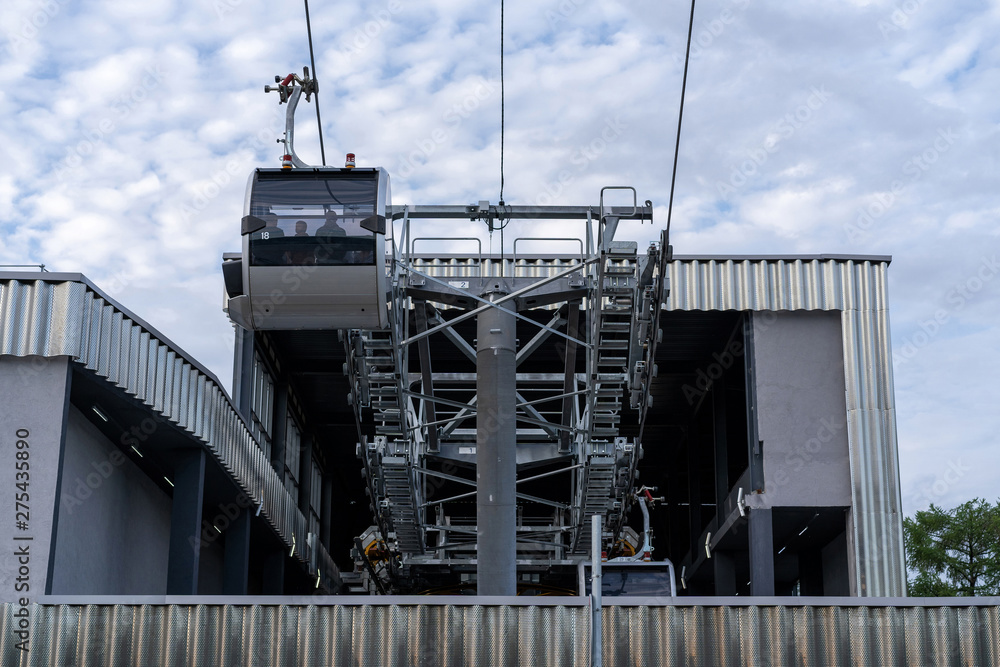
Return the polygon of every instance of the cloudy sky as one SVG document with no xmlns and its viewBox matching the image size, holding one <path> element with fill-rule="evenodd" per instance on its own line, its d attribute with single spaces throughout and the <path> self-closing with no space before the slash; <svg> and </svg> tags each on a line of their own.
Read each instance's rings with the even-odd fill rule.
<svg viewBox="0 0 1000 667">
<path fill-rule="evenodd" d="M 890 298 L 904 508 L 909 514 L 932 501 L 949 507 L 975 496 L 1000 497 L 1000 390 L 1000 186 L 1000 0 L 700 0 L 697 12 L 674 215 L 673 244 L 681 254 L 891 253 Z M 233 332 L 222 311 L 221 252 L 239 249 L 239 221 L 247 176 L 254 166 L 277 166 L 283 111 L 262 86 L 309 63 L 302 5 L 246 0 L 103 0 L 4 0 L 0 5 L 0 145 L 6 154 L 0 173 L 0 263 L 44 263 L 50 270 L 80 271 L 217 373 L 229 387 Z M 508 0 L 505 23 L 506 201 L 513 204 L 594 204 L 603 185 L 630 184 L 655 204 L 659 225 L 665 218 L 689 5 L 678 1 Z M 392 172 L 394 203 L 456 204 L 499 199 L 499 2 L 444 0 L 313 0 L 311 8 L 328 162 L 338 164 L 350 150 L 362 165 L 382 165 Z M 320 163 L 313 107 L 301 105 L 297 152 L 307 162 Z M 649 225 L 622 232 L 646 241 L 657 236 Z"/>
</svg>

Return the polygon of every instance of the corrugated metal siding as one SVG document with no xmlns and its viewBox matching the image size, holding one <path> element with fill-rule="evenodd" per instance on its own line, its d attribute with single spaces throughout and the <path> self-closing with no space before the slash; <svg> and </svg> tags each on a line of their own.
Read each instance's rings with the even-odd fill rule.
<svg viewBox="0 0 1000 667">
<path fill-rule="evenodd" d="M 786 259 L 764 260 L 729 259 L 686 259 L 671 262 L 667 271 L 671 292 L 665 303 L 666 310 L 734 310 L 751 311 L 774 310 L 822 310 L 887 309 L 885 276 L 888 263 L 884 261 L 827 259 Z"/>
<path fill-rule="evenodd" d="M 866 258 L 754 259 L 727 258 L 683 259 L 672 261 L 667 270 L 671 291 L 663 306 L 666 310 L 841 310 L 842 316 L 849 435 L 851 449 L 853 546 L 856 554 L 855 586 L 863 596 L 897 596 L 905 594 L 905 576 L 887 294 L 887 260 Z M 0 293 L 0 311 L 4 324 L 0 352 L 12 347 L 19 354 L 74 354 L 73 349 L 85 349 L 88 366 L 104 364 L 108 373 L 130 363 L 146 364 L 137 374 L 138 386 L 147 378 L 142 399 L 152 405 L 161 405 L 168 390 L 164 380 L 177 378 L 177 359 L 167 360 L 165 347 L 154 339 L 140 339 L 128 363 L 102 359 L 101 352 L 114 350 L 99 335 L 77 345 L 67 331 L 76 330 L 75 314 L 81 311 L 86 319 L 78 328 L 89 331 L 106 326 L 110 334 L 126 325 L 112 322 L 107 304 L 82 310 L 74 306 L 86 293 L 91 300 L 104 301 L 80 284 L 65 284 L 70 291 L 44 289 L 36 294 L 28 281 L 17 288 Z M 182 423 L 208 442 L 229 442 L 250 437 L 227 400 L 224 407 L 209 387 L 204 396 L 205 408 L 192 410 L 178 403 L 167 407 L 182 420 L 190 413 L 201 416 Z M 479 275 L 478 258 L 420 256 L 417 264 L 434 275 L 463 276 Z M 262 494 L 266 499 L 265 510 L 277 510 L 285 490 L 257 491 L 272 484 L 254 472 L 258 463 L 238 458 L 250 447 L 226 454 L 238 460 L 238 473 L 257 485 L 247 489 L 255 499 Z M 571 264 L 574 258 L 519 259 L 519 272 L 542 277 Z M 292 530 L 305 531 L 305 520 L 293 505 L 284 515 L 267 513 L 286 539 Z M 495 258 L 484 258 L 487 271 L 500 268 Z M 223 430 L 228 425 L 229 440 L 220 441 L 216 430 Z M 304 533 L 296 532 L 296 542 L 304 546 Z M 507 259 L 505 273 L 514 270 Z"/>
<path fill-rule="evenodd" d="M 590 663 L 590 609 L 586 606 L 501 606 L 428 604 L 405 605 L 381 604 L 313 606 L 205 605 L 64 605 L 31 607 L 29 653 L 16 650 L 14 604 L 0 607 L 0 662 L 4 665 L 128 665 L 251 666 L 346 665 L 394 667 L 488 665 L 582 667 Z M 747 667 L 817 665 L 957 666 L 976 667 L 1000 664 L 1000 607 L 822 606 L 691 606 L 616 606 L 603 609 L 603 662 L 606 667 L 736 665 Z"/>
<path fill-rule="evenodd" d="M 535 665 L 584 666 L 589 664 L 589 611 L 588 607 L 434 606 L 170 606 L 136 605 L 40 606 L 32 608 L 31 651 L 22 656 L 14 646 L 13 605 L 4 605 L 0 657 L 2 665 L 92 665 L 153 667 L 163 665 L 216 667 L 222 665 L 273 667 L 311 665 L 410 666 L 531 666 Z"/>
<path fill-rule="evenodd" d="M 18 356 L 69 356 L 179 426 L 206 445 L 210 453 L 254 502 L 261 505 L 261 514 L 290 547 L 294 535 L 297 559 L 308 563 L 308 524 L 222 388 L 178 351 L 174 350 L 89 286 L 77 281 L 55 281 L 48 279 L 0 280 L 0 354 Z"/>
<path fill-rule="evenodd" d="M 665 310 L 733 310 L 750 311 L 841 310 L 848 426 L 851 460 L 853 546 L 856 554 L 855 585 L 859 596 L 888 597 L 905 595 L 905 565 L 902 534 L 902 523 L 887 291 L 887 260 L 815 259 L 687 259 L 671 262 L 668 270 L 671 292 L 664 305 Z"/>
<path fill-rule="evenodd" d="M 971 666 L 1000 665 L 1000 610 L 996 607 L 798 607 L 784 606 L 698 607 L 609 607 L 603 613 L 604 666 L 624 665 L 743 665 L 747 667 L 771 666 L 826 665 L 868 667 L 872 665 L 944 666 L 953 665 Z"/>
</svg>

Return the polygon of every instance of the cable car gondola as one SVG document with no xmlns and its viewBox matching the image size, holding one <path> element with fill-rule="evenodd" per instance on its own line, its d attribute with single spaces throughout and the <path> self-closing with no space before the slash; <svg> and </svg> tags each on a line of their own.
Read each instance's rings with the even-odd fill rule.
<svg viewBox="0 0 1000 667">
<path fill-rule="evenodd" d="M 230 318 L 249 330 L 330 329 L 382 329 L 388 325 L 385 252 L 385 216 L 390 197 L 388 172 L 380 168 L 259 168 L 252 174 L 247 188 L 242 225 L 242 261 L 225 263 Z"/>
</svg>

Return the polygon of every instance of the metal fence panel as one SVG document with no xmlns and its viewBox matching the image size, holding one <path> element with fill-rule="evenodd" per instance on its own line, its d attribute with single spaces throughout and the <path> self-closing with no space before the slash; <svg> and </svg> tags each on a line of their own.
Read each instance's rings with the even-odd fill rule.
<svg viewBox="0 0 1000 667">
<path fill-rule="evenodd" d="M 359 667 L 462 666 L 584 666 L 590 664 L 590 607 L 551 604 L 482 605 L 474 604 L 388 604 L 375 597 L 372 604 L 317 605 L 123 604 L 42 605 L 30 607 L 30 652 L 17 650 L 15 604 L 0 606 L 0 665 L 22 667 L 48 665 L 97 666 L 194 666 L 238 665 L 268 667 L 307 665 L 354 665 Z M 942 601 L 943 607 L 908 605 L 904 599 L 894 606 L 746 605 L 725 604 L 610 606 L 603 610 L 604 666 L 613 667 L 638 665 L 780 667 L 815 665 L 857 666 L 984 666 L 1000 664 L 1000 606 L 961 606 L 958 600 Z"/>
</svg>

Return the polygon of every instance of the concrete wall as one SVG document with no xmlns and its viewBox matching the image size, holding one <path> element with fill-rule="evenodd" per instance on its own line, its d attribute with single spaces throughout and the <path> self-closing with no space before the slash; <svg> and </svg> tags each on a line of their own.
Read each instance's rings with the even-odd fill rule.
<svg viewBox="0 0 1000 667">
<path fill-rule="evenodd" d="M 57 492 L 64 416 L 69 400 L 69 357 L 17 357 L 1 356 L 0 362 L 0 503 L 3 513 L 0 524 L 0 602 L 15 602 L 21 599 L 33 602 L 46 592 Z M 17 507 L 18 500 L 28 507 Z"/>
<path fill-rule="evenodd" d="M 759 439 L 763 441 L 765 492 L 759 498 L 767 506 L 851 506 L 851 493 L 841 315 L 839 311 L 812 311 L 808 312 L 771 312 L 754 314 L 754 346 Z"/>
<path fill-rule="evenodd" d="M 56 538 L 52 594 L 165 594 L 171 511 L 171 498 L 112 443 L 76 407 L 71 407 L 68 415 L 62 486 L 59 507 L 59 528 Z"/>
</svg>

